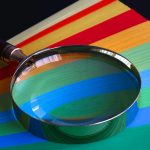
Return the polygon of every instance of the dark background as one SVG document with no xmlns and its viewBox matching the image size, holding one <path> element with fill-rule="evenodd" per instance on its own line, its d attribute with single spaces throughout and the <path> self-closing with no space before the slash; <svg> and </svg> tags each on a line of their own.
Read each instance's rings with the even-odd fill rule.
<svg viewBox="0 0 150 150">
<path fill-rule="evenodd" d="M 29 0 L 31 1 L 25 0 L 0 0 L 0 38 L 7 40 L 12 37 L 28 28 L 33 25 L 48 17 L 56 12 L 77 1 L 79 0 Z M 145 17 L 150 20 L 150 8 L 150 4 L 148 4 L 148 0 L 119 0 L 140 13 Z"/>
<path fill-rule="evenodd" d="M 131 8 L 132 8 L 138 12 L 142 15 L 149 20 L 150 20 L 150 1 L 148 0 L 119 0 L 122 2 L 127 5 Z"/>
<path fill-rule="evenodd" d="M 0 0 L 0 38 L 6 40 L 12 37 L 28 28 L 33 25 L 48 17 L 58 11 L 73 3 L 77 1 L 78 0 Z"/>
</svg>

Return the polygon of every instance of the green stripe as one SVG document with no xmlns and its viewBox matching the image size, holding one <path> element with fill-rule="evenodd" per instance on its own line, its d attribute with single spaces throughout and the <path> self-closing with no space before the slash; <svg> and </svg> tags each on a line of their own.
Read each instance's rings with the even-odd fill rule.
<svg viewBox="0 0 150 150">
<path fill-rule="evenodd" d="M 80 119 L 81 117 L 81 120 L 93 118 L 100 116 L 103 118 L 104 117 L 106 117 L 106 111 L 107 113 L 107 118 L 109 115 L 111 116 L 119 113 L 126 109 L 132 102 L 131 100 L 133 100 L 135 96 L 136 92 L 136 90 L 134 94 L 134 89 L 130 90 L 119 91 L 111 93 L 97 95 L 89 97 L 84 98 L 77 101 L 74 101 L 60 106 L 56 108 L 50 112 L 49 113 L 51 116 L 62 119 L 68 119 L 75 120 L 72 118 Z M 117 99 L 120 98 L 122 99 Z M 74 113 L 69 113 L 72 112 Z M 107 103 L 106 101 L 107 99 Z"/>
<path fill-rule="evenodd" d="M 137 47 L 132 48 L 127 50 L 127 51 L 121 53 L 122 55 L 126 57 L 136 66 L 139 71 L 141 71 L 145 70 L 150 69 L 150 43 L 148 42 L 144 44 Z M 150 106 L 150 102 L 149 98 L 150 88 L 142 88 L 141 93 L 140 91 L 140 96 L 138 100 L 138 104 L 139 108 L 148 107 Z"/>
<path fill-rule="evenodd" d="M 146 43 L 142 45 L 140 45 L 140 46 L 129 49 L 128 50 L 121 53 L 122 55 L 126 57 L 136 66 L 139 71 L 146 70 L 146 69 L 150 69 L 150 43 Z"/>
<path fill-rule="evenodd" d="M 149 107 L 150 105 L 150 87 L 146 88 L 143 88 L 140 93 L 140 95 L 138 99 L 138 104 L 139 108 Z"/>
<path fill-rule="evenodd" d="M 12 122 L 5 123 L 1 123 L 0 126 L 0 136 L 2 136 L 16 133 L 23 132 L 26 130 L 22 127 L 20 123 L 16 121 L 12 121 Z"/>
<path fill-rule="evenodd" d="M 12 106 L 11 101 L 11 97 L 10 93 L 6 93 L 2 95 L 0 95 L 0 112 L 6 111 L 7 110 L 11 108 Z"/>
<path fill-rule="evenodd" d="M 111 66 L 105 63 L 98 63 L 97 58 L 92 58 L 88 59 L 89 58 L 81 60 L 80 60 L 67 64 L 58 67 L 51 70 L 46 71 L 29 78 L 26 80 L 24 80 L 14 86 L 14 92 L 13 94 L 14 98 L 18 100 L 16 104 L 21 105 L 29 100 L 42 94 L 58 88 L 63 86 L 77 82 L 83 80 L 98 76 L 112 73 L 117 72 L 118 74 L 119 70 L 120 69 L 116 69 L 116 67 Z M 37 85 L 37 83 L 38 82 L 41 84 Z M 34 86 L 36 82 L 36 86 L 34 88 Z M 44 80 L 40 80 L 43 79 L 44 77 Z M 88 67 L 88 68 L 86 67 L 87 65 Z M 105 68 L 105 72 L 104 70 Z"/>
<path fill-rule="evenodd" d="M 149 137 L 150 125 L 146 125 L 144 126 L 132 128 L 129 128 L 112 137 L 113 138 L 108 138 L 104 140 L 98 141 L 93 143 L 81 144 L 63 144 L 51 142 L 46 141 L 48 142 L 37 143 L 19 146 L 4 148 L 6 150 L 25 150 L 29 149 L 36 150 L 61 150 L 59 149 L 64 150 L 86 150 L 101 150 L 99 149 L 106 150 L 112 150 L 119 149 L 124 150 L 131 149 L 142 150 L 140 149 L 149 150 Z M 140 143 L 139 141 L 140 139 Z"/>
</svg>

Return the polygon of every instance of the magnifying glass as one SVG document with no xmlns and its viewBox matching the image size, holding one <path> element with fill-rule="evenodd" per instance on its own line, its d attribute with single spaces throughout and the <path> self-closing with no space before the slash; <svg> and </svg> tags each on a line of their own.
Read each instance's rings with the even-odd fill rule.
<svg viewBox="0 0 150 150">
<path fill-rule="evenodd" d="M 109 137 L 119 132 L 126 127 L 127 119 L 129 112 L 136 114 L 136 103 L 141 87 L 141 80 L 137 69 L 128 59 L 112 51 L 102 48 L 93 46 L 77 45 L 43 49 L 27 56 L 18 48 L 6 42 L 0 41 L 0 55 L 2 60 L 14 60 L 20 62 L 12 78 L 10 90 L 13 100 L 14 114 L 24 127 L 34 134 L 45 139 L 57 142 L 68 143 L 82 143 L 91 142 Z"/>
</svg>

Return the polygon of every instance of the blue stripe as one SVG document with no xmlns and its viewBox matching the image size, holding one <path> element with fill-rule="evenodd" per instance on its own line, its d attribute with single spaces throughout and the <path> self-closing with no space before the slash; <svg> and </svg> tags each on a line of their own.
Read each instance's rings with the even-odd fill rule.
<svg viewBox="0 0 150 150">
<path fill-rule="evenodd" d="M 5 123 L 6 122 L 15 120 L 15 118 L 12 114 L 12 110 L 7 110 L 9 111 L 0 112 L 0 123 Z"/>
<path fill-rule="evenodd" d="M 139 110 L 137 102 L 135 103 L 134 104 L 134 105 L 128 109 L 128 111 L 126 113 L 126 127 L 128 127 L 132 122 L 135 118 L 135 117 L 137 114 Z"/>
<path fill-rule="evenodd" d="M 133 121 L 130 123 L 128 123 L 130 119 L 131 121 L 132 115 L 132 113 L 128 113 L 127 117 L 127 127 L 133 127 L 140 126 L 148 124 L 150 124 L 150 114 L 149 116 L 150 112 L 150 107 L 145 107 L 147 108 L 141 108 L 139 109 L 137 114 Z M 149 87 L 150 87 L 150 70 L 145 70 L 141 72 L 140 71 L 140 75 L 142 80 L 142 88 Z"/>
<path fill-rule="evenodd" d="M 128 125 L 128 128 L 133 127 L 145 125 L 150 124 L 150 107 L 145 107 L 147 108 L 143 108 L 139 109 L 139 110 L 135 118 L 131 123 L 131 124 Z"/>
<path fill-rule="evenodd" d="M 137 80 L 130 80 L 130 83 L 129 80 L 129 75 L 126 73 L 117 73 L 119 74 L 115 74 L 107 76 L 94 78 L 87 80 L 81 81 L 77 83 L 72 84 L 68 86 L 65 86 L 61 88 L 51 91 L 33 99 L 27 102 L 21 106 L 21 109 L 24 110 L 31 115 L 35 117 L 36 117 L 32 110 L 32 108 L 33 108 L 39 105 L 41 109 L 36 109 L 36 114 L 43 115 L 53 109 L 65 103 L 91 96 L 97 95 L 99 94 L 110 93 L 113 91 L 119 91 L 127 89 L 132 89 L 130 88 L 136 89 L 137 87 L 137 82 L 134 82 Z M 41 111 L 45 110 L 44 111 L 44 112 Z"/>
<path fill-rule="evenodd" d="M 146 70 L 141 72 L 140 73 L 140 74 L 142 82 L 142 88 L 147 87 L 149 87 L 150 85 L 150 70 Z"/>
<path fill-rule="evenodd" d="M 35 136 L 28 132 L 23 132 L 21 133 L 13 134 L 5 136 L 0 136 L 0 148 L 12 146 L 27 144 L 35 143 L 40 142 L 44 142 L 45 140 Z"/>
</svg>

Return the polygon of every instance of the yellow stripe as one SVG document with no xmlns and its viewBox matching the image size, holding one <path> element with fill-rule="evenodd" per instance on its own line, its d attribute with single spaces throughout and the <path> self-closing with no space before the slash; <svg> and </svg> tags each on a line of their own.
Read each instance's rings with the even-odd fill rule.
<svg viewBox="0 0 150 150">
<path fill-rule="evenodd" d="M 7 77 L 9 78 L 6 78 L 2 80 L 0 80 L 0 94 L 2 94 L 9 91 L 10 87 L 10 85 L 11 77 Z"/>
<path fill-rule="evenodd" d="M 14 45 L 16 45 L 25 40 L 38 33 L 59 22 L 66 19 L 67 18 L 87 8 L 101 1 L 104 1 L 102 0 L 86 0 L 86 3 L 85 0 L 80 0 L 80 1 L 78 0 L 78 1 L 74 3 L 60 11 L 36 24 L 33 26 L 32 26 L 26 30 L 20 33 L 12 38 L 8 40 L 8 42 Z"/>
<path fill-rule="evenodd" d="M 55 31 L 44 36 L 34 41 L 23 47 L 22 48 L 22 49 L 27 55 L 32 53 L 33 52 L 46 47 L 57 42 L 73 35 L 91 27 L 106 20 L 118 15 L 130 9 L 125 5 L 118 1 L 117 1 L 108 5 L 103 8 L 101 8 L 96 11 L 73 22 L 56 30 Z"/>
<path fill-rule="evenodd" d="M 135 47 L 144 43 L 150 41 L 150 21 L 146 21 L 148 22 L 145 22 L 130 28 L 116 34 L 108 37 L 106 38 L 91 44 L 91 45 L 98 46 L 106 48 L 113 50 L 117 51 L 115 52 L 120 52 L 130 48 Z"/>
</svg>

